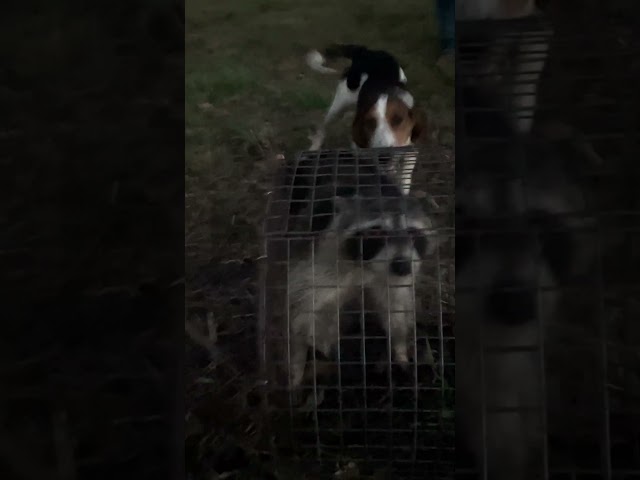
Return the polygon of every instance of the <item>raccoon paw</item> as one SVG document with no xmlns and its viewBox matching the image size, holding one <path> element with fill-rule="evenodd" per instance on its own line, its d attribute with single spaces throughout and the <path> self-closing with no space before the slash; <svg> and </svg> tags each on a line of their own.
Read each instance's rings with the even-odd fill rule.
<svg viewBox="0 0 640 480">
<path fill-rule="evenodd" d="M 313 134 L 309 135 L 308 138 L 311 142 L 311 144 L 309 148 L 309 150 L 319 150 L 321 147 L 324 141 L 324 134 L 322 131 L 318 131 Z"/>
<path fill-rule="evenodd" d="M 404 368 L 409 364 L 409 358 L 406 344 L 401 344 L 395 346 L 394 352 L 395 360 L 398 364 Z"/>
</svg>

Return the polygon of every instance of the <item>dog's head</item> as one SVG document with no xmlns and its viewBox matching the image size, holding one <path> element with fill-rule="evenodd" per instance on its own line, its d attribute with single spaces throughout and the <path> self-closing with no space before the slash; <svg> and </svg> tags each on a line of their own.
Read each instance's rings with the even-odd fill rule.
<svg viewBox="0 0 640 480">
<path fill-rule="evenodd" d="M 355 144 L 361 148 L 372 148 L 399 147 L 411 145 L 421 141 L 426 138 L 427 130 L 427 119 L 425 113 L 416 106 L 413 97 L 404 85 L 397 85 L 390 88 L 380 86 L 366 81 L 359 94 L 356 113 L 352 127 L 352 137 Z"/>
</svg>

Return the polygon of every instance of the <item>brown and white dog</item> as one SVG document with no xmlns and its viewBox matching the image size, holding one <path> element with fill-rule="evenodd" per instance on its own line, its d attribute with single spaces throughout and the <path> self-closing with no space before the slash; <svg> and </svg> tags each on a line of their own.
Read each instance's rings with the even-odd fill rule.
<svg viewBox="0 0 640 480">
<path fill-rule="evenodd" d="M 341 74 L 337 69 L 325 67 L 325 59 L 348 58 L 352 63 L 344 71 L 329 109 L 322 123 L 310 138 L 311 142 L 310 150 L 319 150 L 324 141 L 327 126 L 340 115 L 355 106 L 356 112 L 352 127 L 352 147 L 369 148 L 398 147 L 411 145 L 426 134 L 426 116 L 415 107 L 413 97 L 406 87 L 407 78 L 398 61 L 386 51 L 371 50 L 363 46 L 338 44 L 327 47 L 323 54 L 316 50 L 310 51 L 305 58 L 308 66 L 314 70 L 326 74 Z"/>
</svg>

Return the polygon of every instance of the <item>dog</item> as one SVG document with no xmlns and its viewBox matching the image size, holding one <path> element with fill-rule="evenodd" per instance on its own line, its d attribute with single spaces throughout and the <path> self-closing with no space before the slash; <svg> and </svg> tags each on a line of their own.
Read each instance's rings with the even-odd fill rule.
<svg viewBox="0 0 640 480">
<path fill-rule="evenodd" d="M 326 59 L 347 58 L 353 62 L 343 72 L 332 102 L 323 121 L 314 134 L 309 137 L 311 141 L 310 150 L 319 150 L 324 142 L 327 126 L 346 111 L 355 107 L 356 112 L 352 127 L 352 148 L 376 148 L 410 146 L 425 136 L 427 126 L 426 115 L 416 108 L 413 96 L 407 88 L 407 78 L 403 69 L 395 57 L 385 51 L 371 50 L 364 46 L 336 44 L 325 48 L 324 54 L 315 49 L 306 54 L 306 63 L 312 70 L 325 74 L 341 74 L 338 70 L 324 66 Z"/>
</svg>

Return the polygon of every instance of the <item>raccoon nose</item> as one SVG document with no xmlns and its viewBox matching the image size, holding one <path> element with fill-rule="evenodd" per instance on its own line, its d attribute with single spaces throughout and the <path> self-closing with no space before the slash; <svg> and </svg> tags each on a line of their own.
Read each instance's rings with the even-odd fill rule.
<svg viewBox="0 0 640 480">
<path fill-rule="evenodd" d="M 519 324 L 528 322 L 536 318 L 537 314 L 537 300 L 535 291 L 520 284 L 512 283 L 500 283 L 493 286 L 489 295 L 487 303 L 487 313 L 501 323 L 508 324 Z"/>
<path fill-rule="evenodd" d="M 406 276 L 412 273 L 412 269 L 411 260 L 404 257 L 395 257 L 392 261 L 390 268 L 393 274 L 399 276 Z"/>
</svg>

